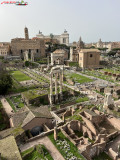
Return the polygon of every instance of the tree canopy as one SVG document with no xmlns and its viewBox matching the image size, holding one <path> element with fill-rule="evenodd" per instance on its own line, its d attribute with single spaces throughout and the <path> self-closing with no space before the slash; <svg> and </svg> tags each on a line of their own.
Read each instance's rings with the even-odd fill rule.
<svg viewBox="0 0 120 160">
<path fill-rule="evenodd" d="M 12 89 L 12 86 L 13 82 L 11 77 L 9 73 L 8 72 L 4 70 L 5 71 L 0 70 L 0 95 L 5 95 L 8 91 L 11 87 Z"/>
</svg>

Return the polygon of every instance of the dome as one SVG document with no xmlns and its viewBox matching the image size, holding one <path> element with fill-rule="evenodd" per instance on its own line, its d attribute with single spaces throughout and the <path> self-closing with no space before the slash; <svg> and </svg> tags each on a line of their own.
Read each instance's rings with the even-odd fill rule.
<svg viewBox="0 0 120 160">
<path fill-rule="evenodd" d="M 33 137 L 38 135 L 43 132 L 43 127 L 41 126 L 37 126 L 33 128 L 32 127 L 31 131 L 30 131 Z"/>
</svg>

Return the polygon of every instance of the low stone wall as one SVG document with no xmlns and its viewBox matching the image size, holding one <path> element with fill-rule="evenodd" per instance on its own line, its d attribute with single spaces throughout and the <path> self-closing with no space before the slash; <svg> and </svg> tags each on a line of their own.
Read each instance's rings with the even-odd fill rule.
<svg viewBox="0 0 120 160">
<path fill-rule="evenodd" d="M 118 160 L 118 154 L 111 149 L 113 148 L 110 148 L 108 152 L 108 155 L 114 160 Z"/>
<path fill-rule="evenodd" d="M 31 142 L 38 139 L 49 135 L 54 132 L 54 129 L 51 130 L 46 132 L 44 132 L 37 136 L 31 138 L 26 141 L 26 143 L 29 142 Z M 59 129 L 58 130 L 59 132 Z"/>
<path fill-rule="evenodd" d="M 118 131 L 116 131 L 112 133 L 107 136 L 107 137 L 109 140 L 113 139 L 118 136 L 119 132 L 118 134 Z"/>
</svg>

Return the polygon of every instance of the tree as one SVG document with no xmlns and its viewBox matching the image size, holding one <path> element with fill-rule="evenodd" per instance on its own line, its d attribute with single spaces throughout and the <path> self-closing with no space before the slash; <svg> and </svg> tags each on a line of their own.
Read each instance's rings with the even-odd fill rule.
<svg viewBox="0 0 120 160">
<path fill-rule="evenodd" d="M 0 71 L 0 95 L 5 95 L 8 91 L 11 87 L 12 89 L 12 86 L 13 82 L 11 77 L 7 71 Z"/>
<path fill-rule="evenodd" d="M 51 44 L 53 42 L 53 38 L 54 36 L 51 32 L 50 36 L 51 40 Z"/>
</svg>

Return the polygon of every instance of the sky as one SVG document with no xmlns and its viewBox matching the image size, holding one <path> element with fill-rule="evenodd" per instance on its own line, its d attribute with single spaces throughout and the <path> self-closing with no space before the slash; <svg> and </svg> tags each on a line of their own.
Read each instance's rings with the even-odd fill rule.
<svg viewBox="0 0 120 160">
<path fill-rule="evenodd" d="M 39 30 L 45 35 L 49 35 L 51 33 L 59 35 L 59 34 L 63 33 L 65 29 L 67 30 L 70 35 L 70 42 L 78 41 L 81 35 L 83 41 L 87 43 L 97 42 L 101 37 L 102 41 L 120 41 L 120 0 L 25 0 L 29 4 L 26 6 L 17 6 L 14 4 L 1 4 L 5 0 L 0 0 L 0 38 L 0 42 L 10 42 L 12 38 L 20 37 L 24 37 L 24 26 L 28 27 L 29 33 L 29 38 L 35 37 Z"/>
</svg>

